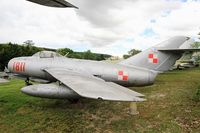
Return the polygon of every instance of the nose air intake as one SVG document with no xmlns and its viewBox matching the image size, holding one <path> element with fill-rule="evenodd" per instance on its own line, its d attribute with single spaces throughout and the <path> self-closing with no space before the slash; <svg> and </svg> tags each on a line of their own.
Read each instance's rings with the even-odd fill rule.
<svg viewBox="0 0 200 133">
<path fill-rule="evenodd" d="M 13 72 L 13 65 L 15 58 L 13 59 L 8 62 L 8 66 L 7 66 L 9 71 L 12 72 Z"/>
</svg>

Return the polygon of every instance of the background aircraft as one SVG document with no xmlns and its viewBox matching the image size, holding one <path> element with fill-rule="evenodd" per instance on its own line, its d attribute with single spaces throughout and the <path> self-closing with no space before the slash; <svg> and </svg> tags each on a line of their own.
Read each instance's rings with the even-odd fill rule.
<svg viewBox="0 0 200 133">
<path fill-rule="evenodd" d="M 6 83 L 10 81 L 8 80 L 9 78 L 9 75 L 5 72 L 10 72 L 6 69 L 5 68 L 4 72 L 0 72 L 0 83 Z"/>
<path fill-rule="evenodd" d="M 163 72 L 169 70 L 173 66 L 177 59 L 181 57 L 184 52 L 189 51 L 200 50 L 198 49 L 193 49 L 191 45 L 191 39 L 187 37 L 180 36 L 178 37 L 174 37 L 158 45 L 148 49 L 117 64 L 102 62 L 85 60 L 71 59 L 62 56 L 54 52 L 46 51 L 39 52 L 34 55 L 30 57 L 21 57 L 15 58 L 9 61 L 8 66 L 9 71 L 13 73 L 17 76 L 26 80 L 26 83 L 29 84 L 29 80 L 43 83 L 45 84 L 38 84 L 27 86 L 20 90 L 24 93 L 33 96 L 47 98 L 53 98 L 74 100 L 78 99 L 82 97 L 96 99 L 108 100 L 117 101 L 144 101 L 145 99 L 141 98 L 143 95 L 134 91 L 122 86 L 144 86 L 153 84 L 156 77 L 158 73 Z"/>
<path fill-rule="evenodd" d="M 0 78 L 0 83 L 6 83 L 10 81 L 3 78 Z"/>
<path fill-rule="evenodd" d="M 53 7 L 66 8 L 66 7 L 79 8 L 75 6 L 68 2 L 64 0 L 26 0 L 28 1 L 42 5 L 47 6 Z"/>
</svg>

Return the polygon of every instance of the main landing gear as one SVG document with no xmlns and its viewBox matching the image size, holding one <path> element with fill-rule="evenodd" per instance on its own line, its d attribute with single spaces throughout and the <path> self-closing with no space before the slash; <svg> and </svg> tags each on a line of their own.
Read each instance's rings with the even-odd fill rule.
<svg viewBox="0 0 200 133">
<path fill-rule="evenodd" d="M 32 85 L 32 83 L 30 83 L 30 80 L 28 76 L 27 79 L 25 81 L 25 85 L 28 86 Z"/>
</svg>

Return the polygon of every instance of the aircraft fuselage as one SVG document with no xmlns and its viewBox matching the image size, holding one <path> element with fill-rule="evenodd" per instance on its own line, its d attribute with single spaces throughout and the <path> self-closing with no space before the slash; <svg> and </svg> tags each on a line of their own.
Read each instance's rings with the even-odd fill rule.
<svg viewBox="0 0 200 133">
<path fill-rule="evenodd" d="M 64 57 L 49 58 L 29 57 L 18 57 L 20 58 L 15 58 L 11 60 L 8 64 L 8 69 L 13 73 L 15 73 L 23 76 L 28 77 L 43 79 L 53 82 L 57 80 L 50 75 L 45 72 L 44 71 L 45 68 L 63 68 L 72 71 L 76 71 L 83 73 L 87 75 L 88 74 L 98 77 L 108 82 L 114 82 L 120 85 L 127 86 L 144 86 L 153 84 L 154 80 L 157 75 L 157 73 L 147 69 L 138 68 L 136 67 L 132 67 L 116 64 L 109 63 L 100 61 L 94 61 L 86 60 L 72 59 Z"/>
</svg>

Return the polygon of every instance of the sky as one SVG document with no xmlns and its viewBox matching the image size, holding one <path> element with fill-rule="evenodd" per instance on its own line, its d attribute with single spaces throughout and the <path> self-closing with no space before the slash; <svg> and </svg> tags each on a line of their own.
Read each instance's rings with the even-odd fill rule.
<svg viewBox="0 0 200 133">
<path fill-rule="evenodd" d="M 152 46 L 170 38 L 170 37 L 182 35 L 192 37 L 197 37 L 197 35 L 200 31 L 200 0 L 69 0 L 67 1 L 79 7 L 79 9 L 65 8 L 64 9 L 47 7 L 39 5 L 23 0 L 0 0 L 0 43 L 5 43 L 9 42 L 18 43 L 22 43 L 28 40 L 33 40 L 36 46 L 52 48 L 70 48 L 75 51 L 85 51 L 90 49 L 93 52 L 109 54 L 116 56 L 121 56 L 133 48 L 135 49 L 144 50 Z"/>
</svg>

